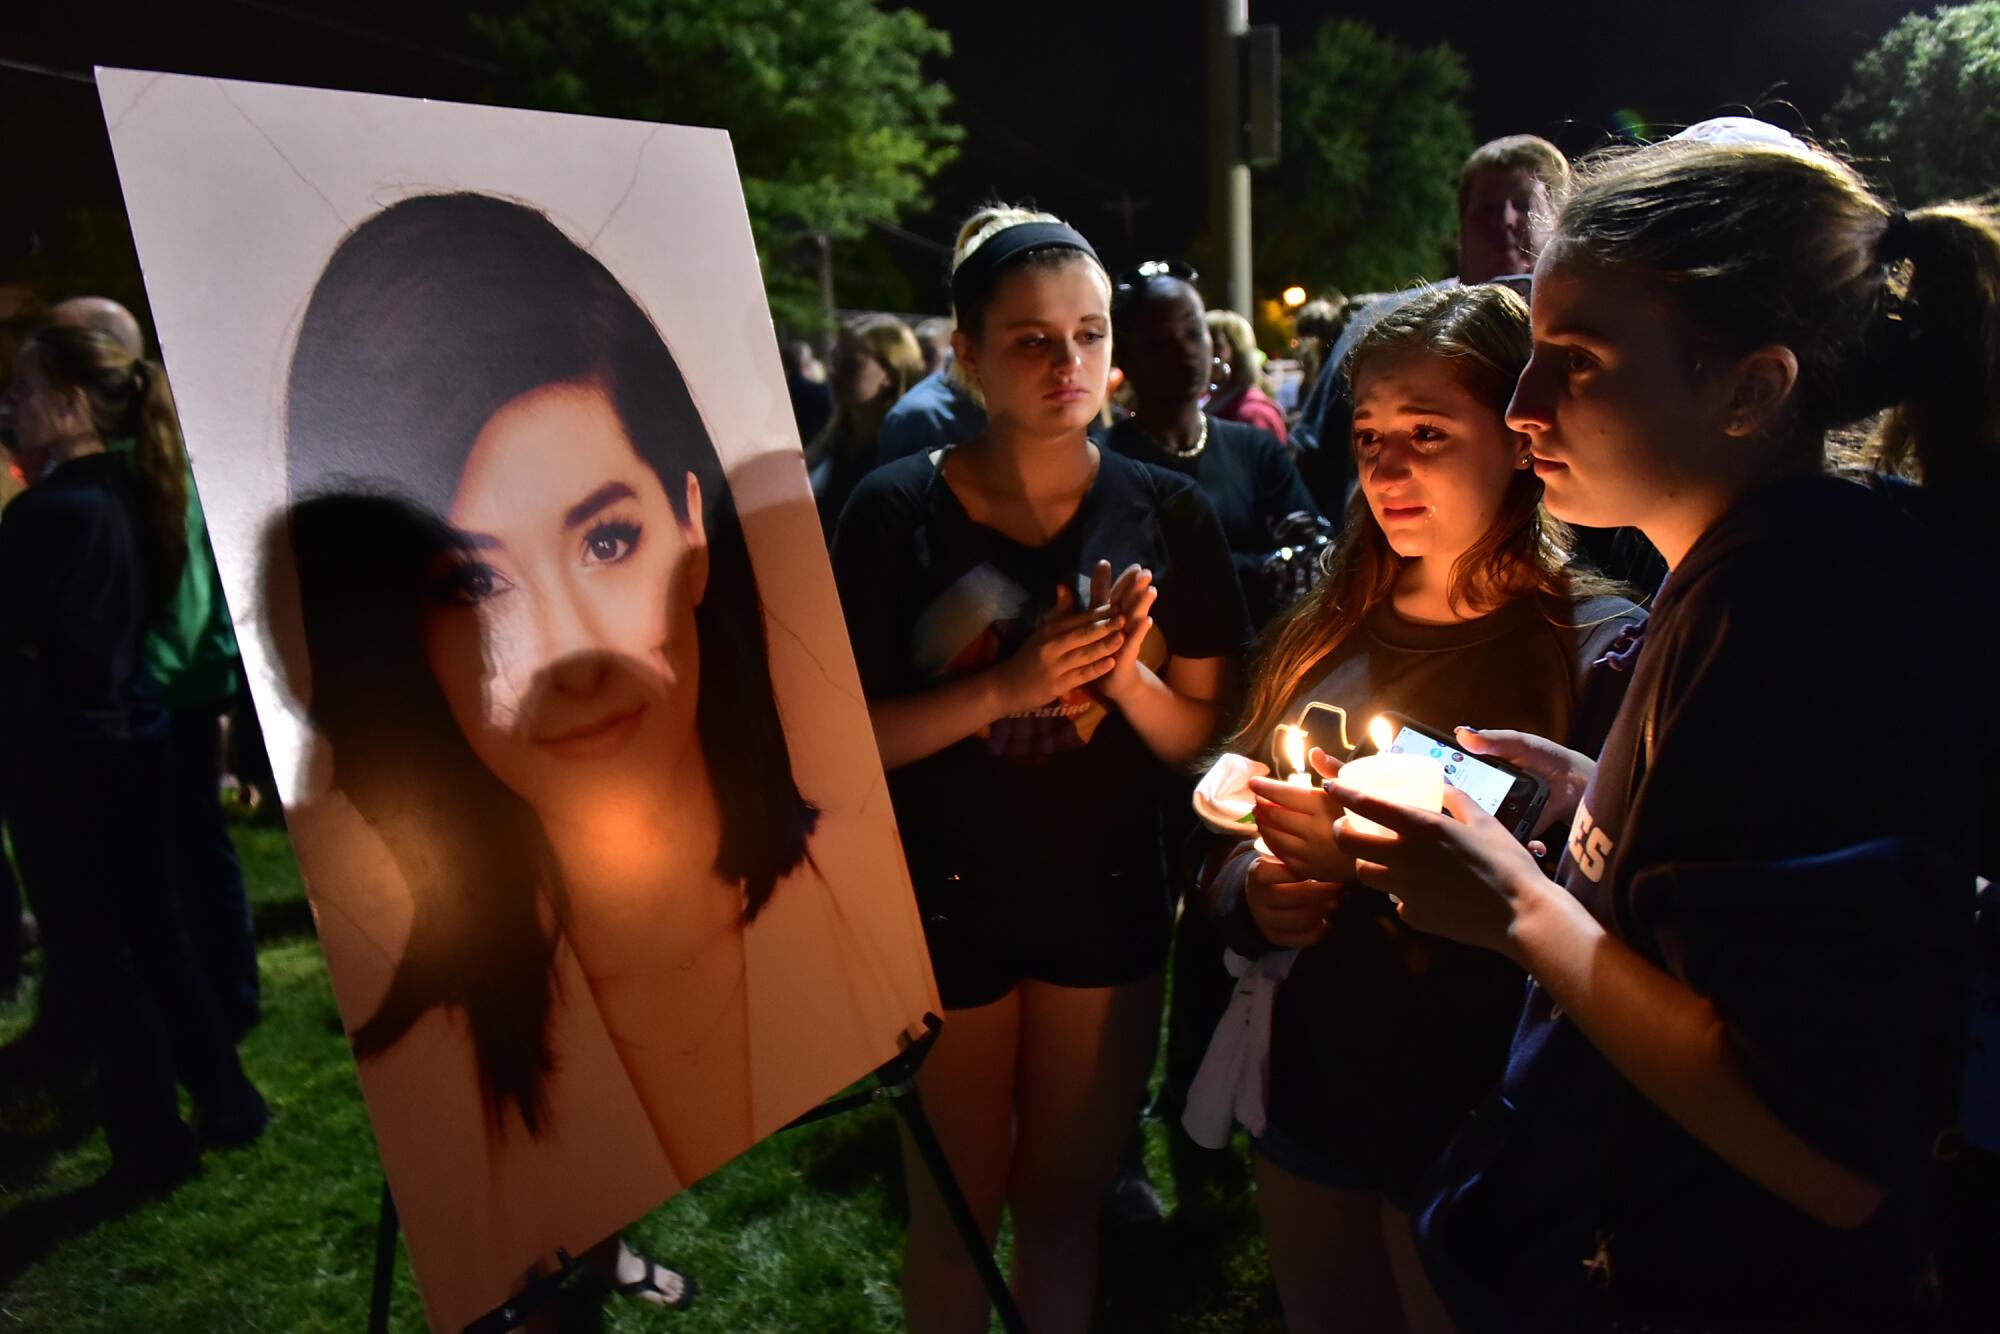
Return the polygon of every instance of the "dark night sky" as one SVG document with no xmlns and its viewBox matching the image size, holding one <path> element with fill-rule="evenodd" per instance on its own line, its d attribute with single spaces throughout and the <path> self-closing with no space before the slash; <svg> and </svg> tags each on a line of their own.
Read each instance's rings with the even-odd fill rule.
<svg viewBox="0 0 2000 1334">
<path fill-rule="evenodd" d="M 939 71 L 960 98 L 955 115 L 969 131 L 962 156 L 936 183 L 934 211 L 905 225 L 942 242 L 958 217 L 986 198 L 1033 199 L 1092 233 L 1114 262 L 1182 250 L 1204 221 L 1207 170 L 1205 6 L 1198 0 L 1012 6 L 983 0 L 922 0 L 914 6 L 954 36 L 955 52 Z M 1789 126 L 1819 124 L 1853 60 L 1905 13 L 1930 6 L 1891 0 L 1690 0 L 1622 5 L 1571 0 L 1533 5 L 1476 0 L 1251 0 L 1251 22 L 1278 24 L 1288 49 L 1303 45 L 1326 16 L 1348 14 L 1412 45 L 1448 41 L 1466 58 L 1476 135 L 1536 131 L 1577 152 L 1602 141 L 1615 113 L 1629 109 L 1651 124 L 1679 124 L 1748 105 Z M 78 71 L 104 63 L 447 98 L 476 99 L 489 80 L 462 25 L 463 0 L 200 0 L 109 3 L 25 6 L 6 20 L 0 59 Z M 92 88 L 0 67 L 0 152 L 9 186 L 0 216 L 0 276 L 17 268 L 35 234 L 57 228 L 70 207 L 116 202 L 116 183 Z M 1112 202 L 1127 194 L 1141 202 L 1130 247 Z M 915 245 L 892 243 L 912 267 L 935 268 L 939 257 Z"/>
</svg>

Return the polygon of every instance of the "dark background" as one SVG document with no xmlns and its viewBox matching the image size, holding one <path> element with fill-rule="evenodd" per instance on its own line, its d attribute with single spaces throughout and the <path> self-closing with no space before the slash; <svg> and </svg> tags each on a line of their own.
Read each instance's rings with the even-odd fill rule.
<svg viewBox="0 0 2000 1334">
<path fill-rule="evenodd" d="M 959 218 L 987 199 L 1031 200 L 1076 222 L 1117 262 L 1184 253 L 1205 224 L 1207 191 L 1206 6 L 1198 0 L 1006 5 L 986 0 L 922 0 L 913 6 L 953 37 L 954 54 L 935 71 L 957 95 L 951 115 L 968 131 L 959 159 L 936 180 L 933 209 L 901 223 L 920 242 L 884 229 L 877 237 L 887 260 L 942 283 L 943 253 Z M 1287 49 L 1303 46 L 1326 17 L 1353 16 L 1412 46 L 1448 42 L 1460 52 L 1472 77 L 1467 102 L 1478 138 L 1531 130 L 1576 153 L 1638 124 L 1669 127 L 1744 108 L 1795 129 L 1819 126 L 1854 61 L 1905 14 L 1930 7 L 1893 0 L 1687 0 L 1648 4 L 1581 3 L 1506 4 L 1485 0 L 1353 0 L 1345 4 L 1252 0 L 1251 22 L 1279 25 Z M 13 5 L 0 25 L 0 155 L 8 186 L 0 196 L 0 280 L 23 277 L 39 247 L 62 244 L 80 209 L 116 210 L 117 184 L 93 86 L 72 80 L 97 63 L 458 100 L 489 99 L 497 77 L 464 21 L 464 0 L 205 0 L 142 3 Z M 504 14 L 520 0 L 500 0 L 480 10 Z"/>
</svg>

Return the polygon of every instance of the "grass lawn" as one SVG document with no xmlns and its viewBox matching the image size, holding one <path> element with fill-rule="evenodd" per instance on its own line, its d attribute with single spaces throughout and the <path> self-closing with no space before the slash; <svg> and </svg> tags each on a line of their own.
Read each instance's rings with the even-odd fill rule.
<svg viewBox="0 0 2000 1334">
<path fill-rule="evenodd" d="M 76 1129 L 90 1120 L 88 1088 L 43 1089 L 0 1074 L 0 1330 L 355 1330 L 365 1327 L 380 1180 L 373 1142 L 289 847 L 282 831 L 242 825 L 236 830 L 258 922 L 266 1018 L 244 1043 L 243 1060 L 275 1111 L 272 1129 L 252 1148 L 207 1155 L 205 1173 L 166 1199 L 108 1218 L 87 1187 L 109 1166 L 102 1133 Z M 564 1293 L 560 1325 L 571 1330 L 786 1331 L 884 1330 L 901 1326 L 897 1281 L 903 1211 L 893 1112 L 878 1106 L 768 1141 L 638 1222 L 627 1234 L 640 1250 L 694 1272 L 705 1288 L 694 1310 L 675 1314 L 581 1289 Z M 1236 1188 L 1173 1211 L 1163 1225 L 1111 1229 L 1106 1239 L 1098 1328 L 1122 1331 L 1275 1331 L 1281 1327 L 1249 1194 Z M 405 1259 L 399 1258 L 392 1327 L 422 1329 L 421 1309 Z M 33 1012 L 32 979 L 16 1002 L 0 1006 L 0 1048 L 25 1032 Z M 1148 1125 L 1148 1160 L 1170 1206 L 1174 1195 L 1162 1126 Z"/>
</svg>

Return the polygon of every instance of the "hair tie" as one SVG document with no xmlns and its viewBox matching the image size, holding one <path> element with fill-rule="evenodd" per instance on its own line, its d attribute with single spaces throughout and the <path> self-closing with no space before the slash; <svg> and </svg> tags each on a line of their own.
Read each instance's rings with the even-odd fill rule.
<svg viewBox="0 0 2000 1334">
<path fill-rule="evenodd" d="M 1876 253 L 1877 260 L 1886 265 L 1891 265 L 1910 256 L 1910 243 L 1913 230 L 1913 221 L 1905 211 L 1898 209 L 1890 212 L 1885 226 L 1878 239 Z"/>
</svg>

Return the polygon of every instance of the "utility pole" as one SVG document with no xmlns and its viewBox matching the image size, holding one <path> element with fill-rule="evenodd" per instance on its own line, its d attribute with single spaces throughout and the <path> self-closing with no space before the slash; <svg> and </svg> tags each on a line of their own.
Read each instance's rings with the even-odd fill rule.
<svg viewBox="0 0 2000 1334">
<path fill-rule="evenodd" d="M 823 344 L 821 355 L 823 359 L 831 356 L 831 351 L 836 332 L 836 311 L 832 254 L 829 234 L 822 230 L 811 234 L 817 248 L 818 275 L 824 318 L 824 326 L 819 343 Z"/>
<path fill-rule="evenodd" d="M 1135 199 L 1129 189 L 1124 189 L 1117 199 L 1103 201 L 1103 206 L 1119 215 L 1122 219 L 1126 262 L 1136 262 L 1136 212 L 1150 205 L 1151 200 Z"/>
<path fill-rule="evenodd" d="M 1211 225 L 1222 246 L 1226 307 L 1248 317 L 1252 300 L 1251 255 L 1251 191 L 1249 166 L 1245 158 L 1241 43 L 1248 30 L 1248 0 L 1210 0 L 1209 50 L 1210 54 Z"/>
</svg>

